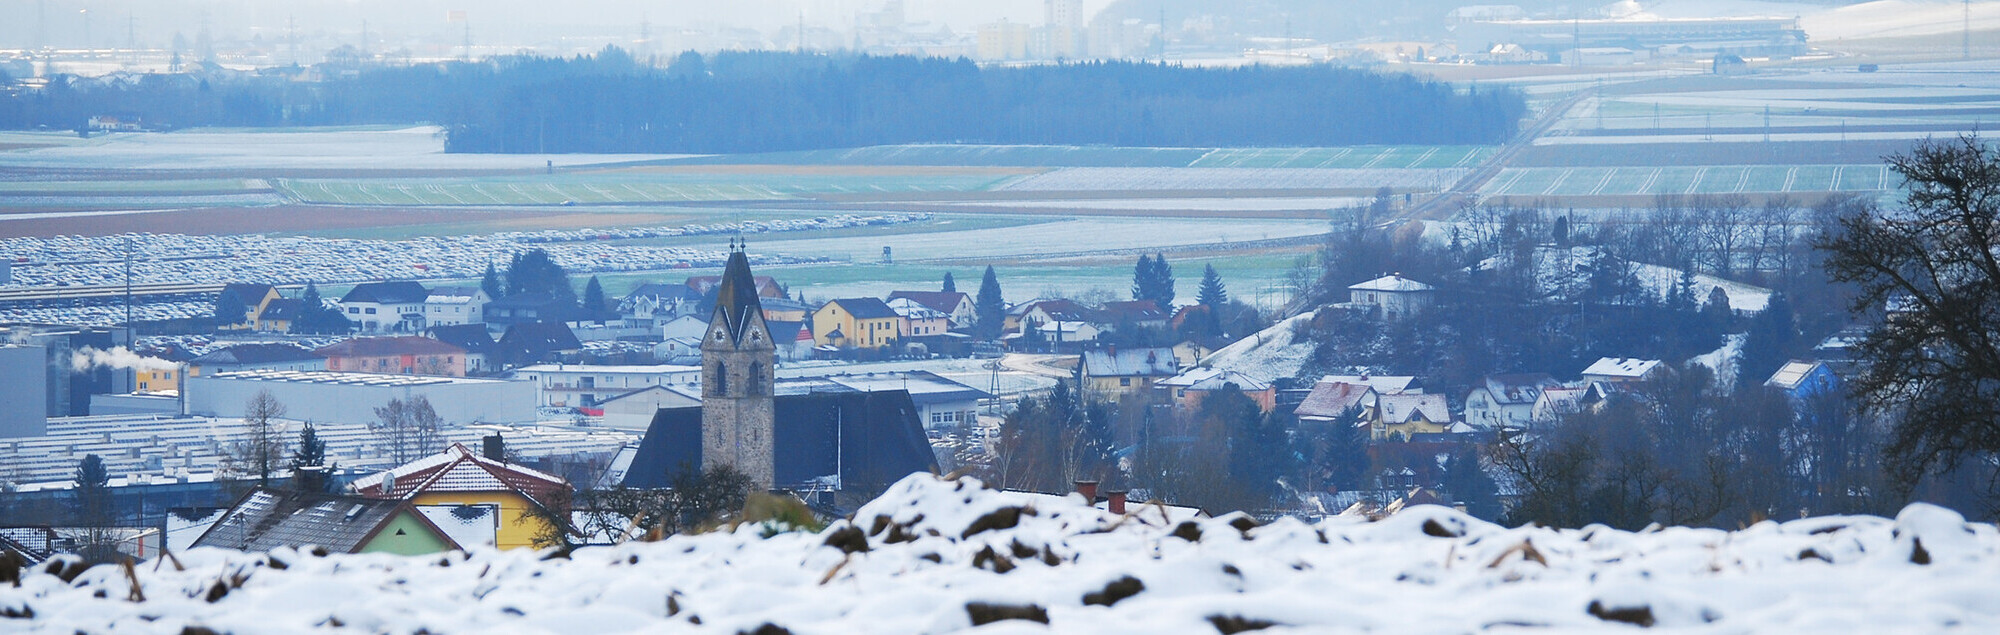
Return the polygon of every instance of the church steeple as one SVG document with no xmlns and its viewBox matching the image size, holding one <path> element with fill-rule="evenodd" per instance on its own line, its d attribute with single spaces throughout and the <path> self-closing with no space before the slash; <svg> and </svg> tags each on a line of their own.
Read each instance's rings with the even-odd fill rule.
<svg viewBox="0 0 2000 635">
<path fill-rule="evenodd" d="M 776 348 L 763 317 L 755 280 L 750 270 L 744 243 L 739 239 L 732 239 L 714 310 L 702 345 L 703 383 L 703 470 L 731 464 L 765 489 L 771 487 L 774 476 L 773 455 L 774 414 L 773 381 Z"/>
</svg>

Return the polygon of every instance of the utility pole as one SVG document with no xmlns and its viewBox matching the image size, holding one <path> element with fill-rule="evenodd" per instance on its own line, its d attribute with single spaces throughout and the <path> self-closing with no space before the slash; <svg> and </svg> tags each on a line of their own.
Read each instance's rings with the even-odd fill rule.
<svg viewBox="0 0 2000 635">
<path fill-rule="evenodd" d="M 127 330 L 128 342 L 132 340 L 132 268 L 134 240 L 128 235 L 124 240 L 125 255 L 124 262 L 124 276 L 125 280 L 124 297 L 124 311 L 125 315 L 124 324 Z"/>
</svg>

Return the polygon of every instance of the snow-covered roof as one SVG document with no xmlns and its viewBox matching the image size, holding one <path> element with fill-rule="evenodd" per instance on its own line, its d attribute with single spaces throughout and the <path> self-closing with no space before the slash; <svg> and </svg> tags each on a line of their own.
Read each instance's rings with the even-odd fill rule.
<svg viewBox="0 0 2000 635">
<path fill-rule="evenodd" d="M 1178 371 L 1177 360 L 1171 348 L 1133 348 L 1113 349 L 1088 351 L 1082 354 L 1083 374 L 1092 377 L 1171 376 Z"/>
<path fill-rule="evenodd" d="M 1193 368 L 1174 377 L 1158 381 L 1158 385 L 1193 390 L 1223 390 L 1225 385 L 1233 385 L 1239 390 L 1251 392 L 1261 391 L 1271 388 L 1270 384 L 1236 371 L 1223 369 L 1207 368 Z"/>
<path fill-rule="evenodd" d="M 1418 394 L 1423 392 L 1421 388 L 1415 386 L 1417 377 L 1411 376 L 1342 375 L 1326 375 L 1319 380 L 1318 384 L 1335 383 L 1343 383 L 1367 386 L 1380 394 L 1412 393 Z"/>
<path fill-rule="evenodd" d="M 1768 379 L 1765 385 L 1780 388 L 1786 390 L 1798 390 L 1816 370 L 1825 366 L 1822 362 L 1805 360 L 1790 360 L 1785 364 Z"/>
<path fill-rule="evenodd" d="M 1348 289 L 1359 291 L 1409 292 L 1418 292 L 1435 290 L 1432 285 L 1404 278 L 1397 274 L 1386 276 L 1349 286 Z"/>
<path fill-rule="evenodd" d="M 1446 423 L 1452 421 L 1445 396 L 1440 394 L 1398 394 L 1379 396 L 1378 405 L 1383 423 L 1392 425 L 1410 422 L 1420 414 L 1425 421 L 1436 423 Z"/>
<path fill-rule="evenodd" d="M 1491 395 L 1495 402 L 1505 405 L 1533 404 L 1544 390 L 1561 384 L 1547 373 L 1519 373 L 1511 374 L 1488 375 L 1481 385 Z"/>
<path fill-rule="evenodd" d="M 351 486 L 359 495 L 377 498 L 407 498 L 423 492 L 454 491 L 517 491 L 539 502 L 554 490 L 568 487 L 567 482 L 558 477 L 524 467 L 482 457 L 460 444 L 455 443 L 444 451 L 389 470 L 364 477 L 355 481 Z"/>
<path fill-rule="evenodd" d="M 1644 377 L 1662 364 L 1661 360 L 1649 360 L 1634 358 L 1608 358 L 1601 358 L 1583 371 L 1584 377 L 1595 376 L 1611 378 L 1628 378 L 1635 379 Z"/>
<path fill-rule="evenodd" d="M 1326 418 L 1336 417 L 1351 409 L 1362 405 L 1375 391 L 1370 386 L 1341 382 L 1321 382 L 1316 384 L 1296 409 L 1296 416 Z"/>
</svg>

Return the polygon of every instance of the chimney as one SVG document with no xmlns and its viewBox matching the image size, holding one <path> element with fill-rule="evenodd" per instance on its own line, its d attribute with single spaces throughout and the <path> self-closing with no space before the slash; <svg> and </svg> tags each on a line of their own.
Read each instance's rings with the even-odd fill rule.
<svg viewBox="0 0 2000 635">
<path fill-rule="evenodd" d="M 1108 500 L 1108 511 L 1113 514 L 1121 515 L 1126 514 L 1127 492 L 1115 490 L 1107 492 Z"/>
<path fill-rule="evenodd" d="M 1087 502 L 1094 504 L 1096 500 L 1098 481 L 1090 480 L 1078 480 L 1074 482 L 1076 492 L 1084 496 Z"/>
<path fill-rule="evenodd" d="M 483 437 L 483 449 L 482 454 L 485 458 L 496 461 L 505 462 L 505 454 L 503 438 L 498 434 L 493 434 Z"/>
<path fill-rule="evenodd" d="M 1117 352 L 1117 348 L 1116 344 L 1111 344 L 1107 346 L 1108 356 L 1115 359 Z"/>
</svg>

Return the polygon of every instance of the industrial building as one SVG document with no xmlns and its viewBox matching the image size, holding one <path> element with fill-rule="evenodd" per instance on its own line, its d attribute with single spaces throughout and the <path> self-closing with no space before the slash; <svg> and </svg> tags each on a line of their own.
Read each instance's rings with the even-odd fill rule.
<svg viewBox="0 0 2000 635">
<path fill-rule="evenodd" d="M 0 438 L 42 436 L 44 428 L 47 413 L 47 397 L 46 350 L 38 346 L 0 346 L 0 404 L 5 404 L 0 410 Z"/>
<path fill-rule="evenodd" d="M 476 423 L 528 423 L 536 421 L 536 391 L 533 383 L 503 380 L 354 373 L 326 371 L 243 371 L 188 378 L 185 389 L 185 412 L 191 415 L 241 418 L 246 403 L 260 391 L 267 390 L 291 412 L 308 413 L 315 422 L 366 423 L 377 420 L 374 410 L 392 401 L 425 397 L 447 425 Z"/>
<path fill-rule="evenodd" d="M 553 407 L 595 407 L 602 402 L 648 387 L 678 385 L 688 387 L 699 386 L 701 369 L 696 366 L 666 365 L 608 365 L 540 364 L 515 369 L 512 376 L 535 385 L 538 405 Z"/>
</svg>

